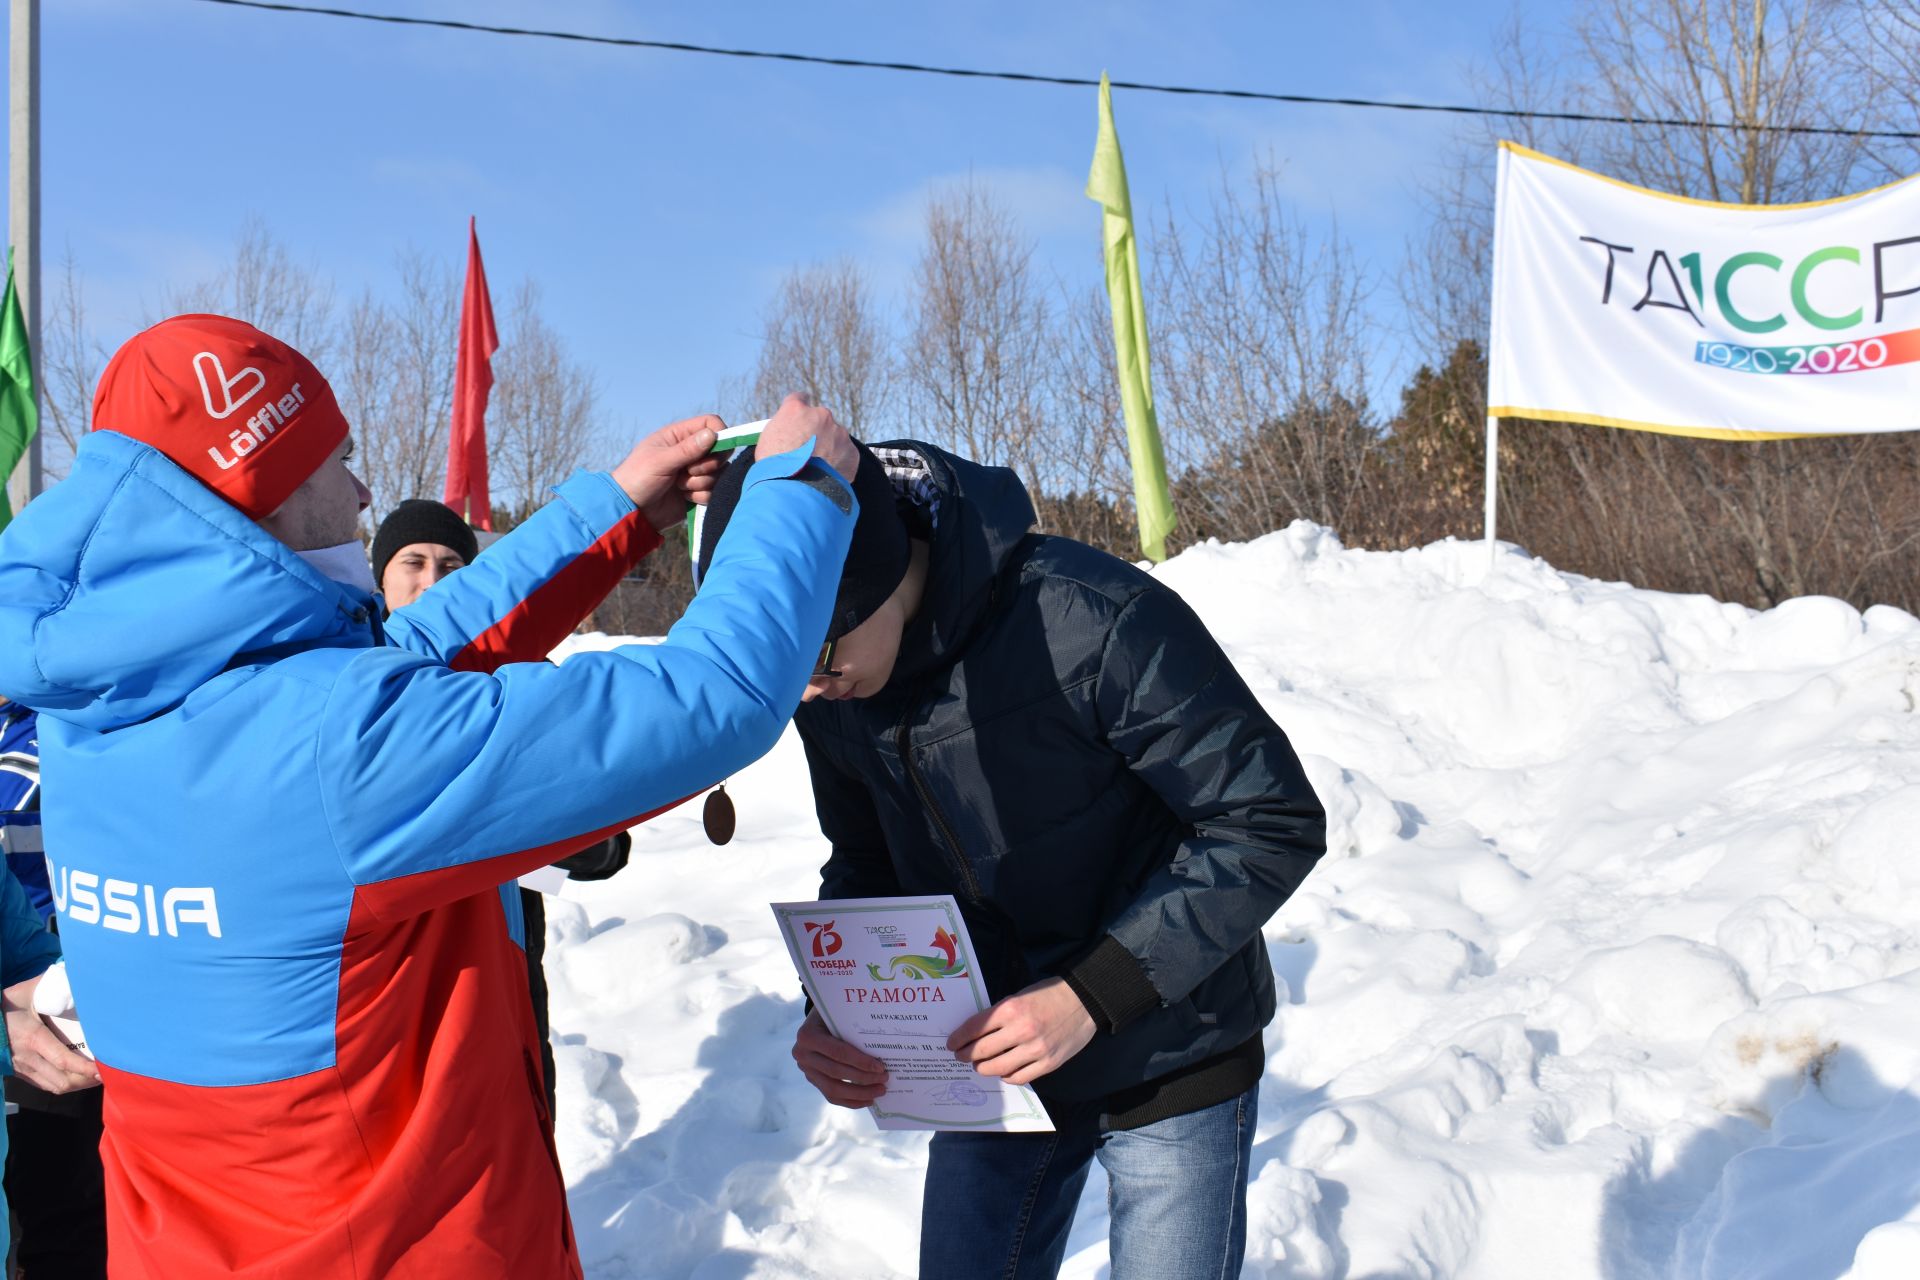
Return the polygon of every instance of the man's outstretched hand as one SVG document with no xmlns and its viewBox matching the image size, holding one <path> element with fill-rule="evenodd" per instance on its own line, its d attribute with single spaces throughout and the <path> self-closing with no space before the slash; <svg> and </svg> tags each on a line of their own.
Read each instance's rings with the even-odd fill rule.
<svg viewBox="0 0 1920 1280">
<path fill-rule="evenodd" d="M 851 486 L 859 464 L 859 455 L 849 434 L 833 417 L 830 411 L 815 405 L 803 394 L 795 393 L 788 396 L 763 430 L 756 448 L 756 457 L 770 457 L 797 448 L 811 438 L 815 441 L 813 454 L 834 469 Z"/>
<path fill-rule="evenodd" d="M 641 440 L 611 474 L 656 531 L 663 531 L 682 521 L 691 502 L 704 504 L 725 462 L 710 452 L 724 423 L 715 415 L 701 415 L 664 426 Z"/>
</svg>

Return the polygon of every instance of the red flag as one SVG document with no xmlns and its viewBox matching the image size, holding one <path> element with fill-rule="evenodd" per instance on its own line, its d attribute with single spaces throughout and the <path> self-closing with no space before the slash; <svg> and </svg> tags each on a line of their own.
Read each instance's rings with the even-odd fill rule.
<svg viewBox="0 0 1920 1280">
<path fill-rule="evenodd" d="M 481 530 L 492 530 L 484 418 L 493 378 L 490 362 L 499 345 L 474 219 L 470 218 L 470 249 L 459 336 L 444 503 Z"/>
</svg>

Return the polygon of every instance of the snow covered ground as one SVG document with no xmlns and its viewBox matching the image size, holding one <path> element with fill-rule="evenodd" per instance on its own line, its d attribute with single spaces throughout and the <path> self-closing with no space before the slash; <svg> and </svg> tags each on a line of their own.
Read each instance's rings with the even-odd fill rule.
<svg viewBox="0 0 1920 1280">
<path fill-rule="evenodd" d="M 1910 1280 L 1920 1272 L 1920 621 L 1901 611 L 1801 598 L 1768 612 L 1577 578 L 1510 551 L 1490 575 L 1482 546 L 1450 543 L 1394 554 L 1347 551 L 1325 530 L 1301 524 L 1248 545 L 1196 547 L 1157 571 L 1199 610 L 1300 751 L 1331 817 L 1330 854 L 1265 933 L 1283 991 L 1269 1046 L 1251 1183 L 1248 1276 L 1598 1280 Z M 561 1074 L 559 1139 L 589 1277 L 902 1277 L 913 1272 L 924 1137 L 878 1133 L 866 1115 L 825 1107 L 787 1058 L 801 1004 L 766 903 L 813 896 L 825 847 L 814 826 L 801 753 L 791 733 L 771 756 L 731 781 L 741 835 L 725 850 L 707 846 L 694 811 L 672 813 L 639 833 L 632 867 L 605 885 L 572 884 L 550 910 L 552 1014 Z M 1094 1169 L 1063 1274 L 1086 1279 L 1106 1274 L 1104 1184 Z"/>
</svg>

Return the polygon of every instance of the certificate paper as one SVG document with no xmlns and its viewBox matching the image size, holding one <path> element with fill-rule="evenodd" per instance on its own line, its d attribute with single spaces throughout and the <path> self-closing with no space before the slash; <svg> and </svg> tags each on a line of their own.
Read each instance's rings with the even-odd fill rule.
<svg viewBox="0 0 1920 1280">
<path fill-rule="evenodd" d="M 1033 1089 L 979 1074 L 945 1047 L 947 1038 L 961 1023 L 992 1004 L 974 961 L 969 936 L 952 895 L 924 898 L 877 898 L 771 904 L 781 932 L 811 1000 L 832 1033 L 886 1064 L 890 1087 L 869 1109 L 881 1129 L 1046 1132 L 1054 1128 Z"/>
</svg>

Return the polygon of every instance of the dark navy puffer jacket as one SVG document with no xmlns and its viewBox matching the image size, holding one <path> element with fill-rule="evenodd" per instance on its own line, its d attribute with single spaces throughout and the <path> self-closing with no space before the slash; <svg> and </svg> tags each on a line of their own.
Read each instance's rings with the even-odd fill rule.
<svg viewBox="0 0 1920 1280">
<path fill-rule="evenodd" d="M 959 900 L 992 995 L 1000 999 L 1048 975 L 1068 976 L 1103 1029 L 1084 1051 L 1036 1087 L 1063 1100 L 1099 1099 L 1241 1046 L 1272 1018 L 1275 986 L 1260 930 L 1324 852 L 1324 814 L 1288 742 L 1181 597 L 1134 567 L 1074 540 L 1029 534 L 1035 511 L 1013 472 L 971 463 L 915 441 L 876 446 L 913 451 L 928 465 L 917 488 L 936 502 L 927 589 L 888 687 L 868 700 L 808 703 L 797 716 L 813 776 L 818 815 L 834 850 L 823 870 L 823 898 L 952 892 Z"/>
</svg>

